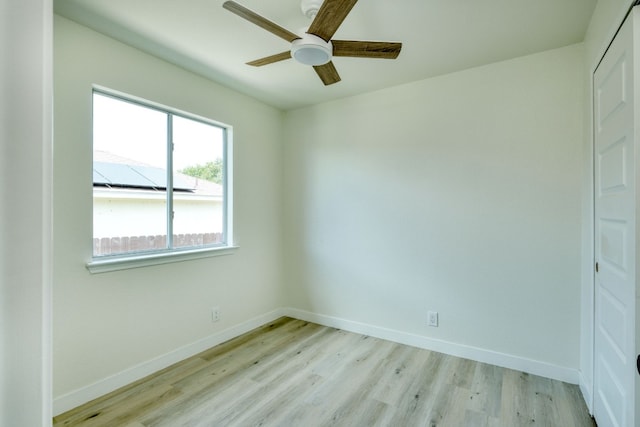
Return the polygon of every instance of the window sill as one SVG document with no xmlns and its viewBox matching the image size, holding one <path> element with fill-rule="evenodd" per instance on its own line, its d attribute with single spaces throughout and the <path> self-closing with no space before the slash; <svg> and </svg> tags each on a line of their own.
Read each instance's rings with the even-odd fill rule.
<svg viewBox="0 0 640 427">
<path fill-rule="evenodd" d="M 86 268 L 93 274 L 150 266 L 218 256 L 229 255 L 234 253 L 239 248 L 236 246 L 219 247 L 169 252 L 144 254 L 128 256 L 119 256 L 99 258 L 93 259 L 86 264 Z"/>
</svg>

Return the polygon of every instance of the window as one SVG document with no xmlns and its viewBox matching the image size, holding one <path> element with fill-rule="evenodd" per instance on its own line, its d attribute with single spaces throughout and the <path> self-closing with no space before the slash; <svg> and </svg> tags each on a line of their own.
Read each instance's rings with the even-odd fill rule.
<svg viewBox="0 0 640 427">
<path fill-rule="evenodd" d="M 162 255 L 198 250 L 228 247 L 230 242 L 229 218 L 229 168 L 230 128 L 210 120 L 149 103 L 95 90 L 93 94 L 93 260 L 134 257 L 157 254 Z"/>
</svg>

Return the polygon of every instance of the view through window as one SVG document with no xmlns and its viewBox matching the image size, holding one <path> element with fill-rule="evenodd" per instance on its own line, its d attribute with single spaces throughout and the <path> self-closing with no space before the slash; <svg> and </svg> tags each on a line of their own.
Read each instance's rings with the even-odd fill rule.
<svg viewBox="0 0 640 427">
<path fill-rule="evenodd" d="M 226 169 L 227 128 L 210 121 L 97 91 L 93 93 L 93 257 L 149 252 L 159 252 L 226 245 Z"/>
</svg>

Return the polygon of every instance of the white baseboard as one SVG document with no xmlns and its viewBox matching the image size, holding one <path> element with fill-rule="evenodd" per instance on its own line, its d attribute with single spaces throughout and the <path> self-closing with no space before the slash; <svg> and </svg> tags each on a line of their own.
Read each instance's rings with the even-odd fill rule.
<svg viewBox="0 0 640 427">
<path fill-rule="evenodd" d="M 281 308 L 257 317 L 145 362 L 139 364 L 116 374 L 56 398 L 53 402 L 53 412 L 55 416 L 102 396 L 221 343 L 236 337 L 281 317 L 286 316 L 344 330 L 443 353 L 541 376 L 574 384 L 579 384 L 588 405 L 587 392 L 588 388 L 583 386 L 582 378 L 578 370 L 554 365 L 543 362 L 470 346 L 450 342 L 358 322 L 292 308 Z"/>
<path fill-rule="evenodd" d="M 578 384 L 580 379 L 579 370 L 568 368 L 530 359 L 461 344 L 440 340 L 418 335 L 334 317 L 292 308 L 283 308 L 283 315 L 349 331 L 434 351 L 489 364 L 520 371 L 573 384 Z"/>
<path fill-rule="evenodd" d="M 94 383 L 58 397 L 53 400 L 53 416 L 58 415 L 138 380 L 178 362 L 188 358 L 212 347 L 236 337 L 285 315 L 282 310 L 278 309 L 224 330 L 145 362 L 141 363 L 116 374 L 98 381 Z"/>
</svg>

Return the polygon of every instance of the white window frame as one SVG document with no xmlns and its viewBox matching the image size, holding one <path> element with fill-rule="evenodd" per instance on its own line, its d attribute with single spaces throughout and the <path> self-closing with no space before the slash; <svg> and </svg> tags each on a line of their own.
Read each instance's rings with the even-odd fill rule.
<svg viewBox="0 0 640 427">
<path fill-rule="evenodd" d="M 233 126 L 134 96 L 99 86 L 94 85 L 91 93 L 92 99 L 95 93 L 163 112 L 171 116 L 178 116 L 218 127 L 224 129 L 223 154 L 223 230 L 224 242 L 220 244 L 185 248 L 168 248 L 154 251 L 122 253 L 95 257 L 92 250 L 91 258 L 86 264 L 87 269 L 92 273 L 100 273 L 183 261 L 232 254 L 238 247 L 233 244 L 233 156 Z M 169 214 L 173 208 L 172 161 L 170 156 L 167 160 L 167 207 Z M 172 246 L 172 235 L 167 234 L 168 245 Z M 171 129 L 171 119 L 169 119 L 169 132 Z M 93 225 L 92 230 L 91 242 L 93 240 Z M 94 179 L 91 177 L 92 189 Z M 93 148 L 92 150 L 92 166 L 93 164 Z M 172 226 L 168 225 L 168 231 Z M 169 141 L 172 136 L 168 135 Z M 168 217 L 167 222 L 171 222 Z"/>
</svg>

